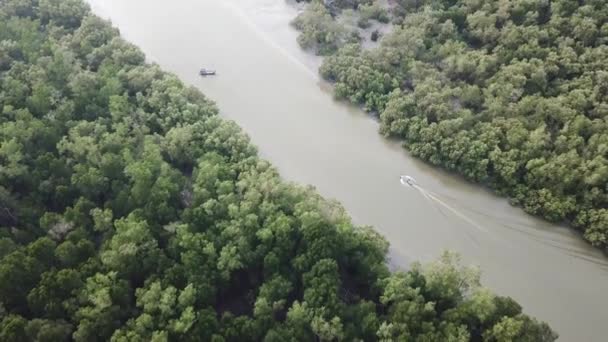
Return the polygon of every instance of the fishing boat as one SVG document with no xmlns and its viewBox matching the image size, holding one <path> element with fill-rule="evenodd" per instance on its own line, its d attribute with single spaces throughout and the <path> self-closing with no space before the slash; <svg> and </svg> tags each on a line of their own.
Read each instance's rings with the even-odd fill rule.
<svg viewBox="0 0 608 342">
<path fill-rule="evenodd" d="M 217 71 L 213 70 L 202 68 L 201 70 L 200 68 L 199 75 L 202 76 L 206 76 L 215 75 Z"/>
</svg>

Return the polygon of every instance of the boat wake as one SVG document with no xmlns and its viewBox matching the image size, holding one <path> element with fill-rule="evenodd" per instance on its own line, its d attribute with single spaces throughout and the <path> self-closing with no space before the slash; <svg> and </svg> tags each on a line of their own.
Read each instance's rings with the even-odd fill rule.
<svg viewBox="0 0 608 342">
<path fill-rule="evenodd" d="M 565 245 L 557 239 L 553 239 L 533 233 L 533 230 L 539 230 L 538 228 L 518 222 L 511 224 L 505 223 L 504 219 L 461 205 L 462 209 L 487 218 L 493 221 L 499 226 L 512 231 L 525 235 L 530 239 L 538 243 L 551 248 L 556 249 L 572 257 L 598 265 L 608 272 L 608 264 L 603 258 L 592 255 L 586 252 L 586 250 Z M 478 223 L 462 211 L 447 203 L 448 200 L 455 201 L 458 200 L 445 195 L 441 195 L 426 189 L 415 183 L 404 182 L 404 175 L 400 180 L 402 185 L 406 185 L 415 189 L 425 198 L 425 200 L 444 216 L 448 220 L 452 219 L 441 209 L 446 209 L 455 216 L 467 223 L 478 231 L 484 233 L 490 233 L 487 229 Z M 478 246 L 480 245 L 478 240 L 468 231 L 464 230 L 464 233 Z M 493 238 L 497 237 L 491 233 L 487 235 Z M 524 226 L 521 228 L 515 227 L 515 225 Z"/>
<path fill-rule="evenodd" d="M 229 8 L 236 14 L 257 34 L 267 43 L 282 54 L 290 61 L 299 67 L 311 77 L 315 80 L 319 78 L 318 74 L 312 70 L 304 63 L 275 41 L 254 22 L 245 11 L 232 1 L 221 1 L 222 5 L 223 5 Z M 294 36 L 294 40 L 296 39 Z"/>
</svg>

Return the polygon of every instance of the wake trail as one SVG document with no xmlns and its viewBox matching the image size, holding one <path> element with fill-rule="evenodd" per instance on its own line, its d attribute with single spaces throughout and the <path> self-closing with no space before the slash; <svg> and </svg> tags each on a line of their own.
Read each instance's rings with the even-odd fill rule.
<svg viewBox="0 0 608 342">
<path fill-rule="evenodd" d="M 419 186 L 415 184 L 411 186 L 413 187 L 420 192 L 427 202 L 434 208 L 447 220 L 449 220 L 449 218 L 441 209 L 441 207 L 437 206 L 435 202 L 429 195 L 426 191 Z M 479 248 L 480 244 L 478 240 L 469 232 L 465 230 L 466 231 L 464 231 L 468 238 Z"/>
<path fill-rule="evenodd" d="M 503 218 L 496 216 L 491 215 L 481 211 L 475 209 L 469 206 L 463 205 L 458 206 L 465 210 L 485 217 L 491 219 L 504 225 L 505 225 L 504 221 L 509 221 L 509 223 L 515 225 L 528 228 L 534 231 L 539 231 L 539 228 L 529 224 L 508 218 Z M 459 202 L 459 200 L 455 198 L 448 195 L 441 193 L 437 193 L 429 190 L 425 190 L 429 193 L 437 197 L 439 197 L 455 202 Z M 512 228 L 514 230 L 519 230 L 515 228 Z M 510 225 L 508 228 L 511 228 Z"/>
<path fill-rule="evenodd" d="M 580 250 L 566 247 L 561 245 L 561 241 L 559 239 L 555 239 L 548 237 L 539 235 L 533 232 L 541 232 L 538 228 L 528 224 L 511 220 L 510 224 L 505 223 L 508 219 L 504 218 L 500 218 L 475 209 L 467 206 L 462 206 L 462 209 L 466 210 L 489 219 L 493 221 L 500 226 L 509 230 L 525 235 L 531 239 L 542 244 L 574 253 L 584 254 L 584 250 Z M 448 199 L 452 201 L 458 201 L 455 198 L 442 194 L 441 195 L 427 190 L 427 192 L 436 197 L 440 196 Z"/>
<path fill-rule="evenodd" d="M 223 5 L 231 10 L 235 14 L 241 18 L 245 24 L 249 26 L 258 36 L 270 46 L 283 55 L 291 62 L 315 80 L 319 80 L 318 74 L 312 70 L 304 63 L 294 56 L 287 50 L 277 43 L 253 21 L 245 11 L 237 5 L 231 1 L 220 1 Z"/>
<path fill-rule="evenodd" d="M 592 256 L 577 248 L 572 248 L 562 244 L 557 240 L 545 237 L 538 236 L 535 234 L 524 229 L 512 227 L 504 222 L 504 220 L 471 208 L 465 206 L 464 209 L 493 220 L 499 225 L 503 227 L 520 233 L 526 235 L 529 239 L 547 247 L 556 249 L 569 256 L 583 261 L 595 264 L 603 270 L 608 272 L 608 263 Z M 445 208 L 455 215 L 468 223 L 480 231 L 489 233 L 489 231 L 461 212 L 440 199 L 439 196 L 455 201 L 456 199 L 446 195 L 441 195 L 425 189 L 416 184 L 410 184 L 402 181 L 401 183 L 412 187 L 419 191 L 422 196 L 445 218 L 449 220 L 449 217 L 441 210 L 441 206 Z M 478 247 L 480 244 L 475 236 L 466 230 L 464 232 Z M 530 229 L 537 230 L 537 228 L 517 222 L 516 225 L 521 225 Z M 495 238 L 491 233 L 490 237 Z"/>
<path fill-rule="evenodd" d="M 451 211 L 452 213 L 468 223 L 480 231 L 488 234 L 488 231 L 480 225 L 467 216 L 438 198 L 432 194 L 427 192 L 423 189 L 418 186 L 415 188 L 419 188 L 422 193 L 427 197 L 431 199 L 445 208 Z"/>
<path fill-rule="evenodd" d="M 503 222 L 503 219 L 498 218 L 480 211 L 465 206 L 464 209 L 491 219 L 501 226 L 505 228 L 525 235 L 532 240 L 547 247 L 557 249 L 570 256 L 588 262 L 598 265 L 604 270 L 608 270 L 608 263 L 588 255 L 581 249 L 568 247 L 564 245 L 558 240 L 540 236 L 537 235 L 524 229 L 514 227 Z M 441 196 L 456 201 L 454 198 L 444 195 L 440 195 L 431 191 L 426 190 L 416 186 L 426 199 L 432 198 L 440 203 L 449 209 L 445 202 L 441 201 L 436 197 Z M 480 226 L 475 224 L 472 220 L 468 219 L 462 216 L 459 216 L 480 229 Z M 535 227 L 515 222 L 516 225 L 521 225 L 537 231 Z M 454 213 L 457 214 L 454 210 L 450 210 Z M 482 228 L 486 232 L 488 231 Z"/>
</svg>

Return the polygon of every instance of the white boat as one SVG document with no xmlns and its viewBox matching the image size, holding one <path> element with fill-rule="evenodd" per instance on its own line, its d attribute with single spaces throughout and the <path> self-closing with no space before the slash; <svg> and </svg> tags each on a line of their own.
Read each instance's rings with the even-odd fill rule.
<svg viewBox="0 0 608 342">
<path fill-rule="evenodd" d="M 204 76 L 208 76 L 217 74 L 215 70 L 211 70 L 203 68 L 199 71 L 199 75 Z"/>
<path fill-rule="evenodd" d="M 411 187 L 415 186 L 416 184 L 416 182 L 414 178 L 410 176 L 406 175 L 402 175 L 401 177 L 400 175 L 400 181 L 403 185 L 407 185 Z"/>
</svg>

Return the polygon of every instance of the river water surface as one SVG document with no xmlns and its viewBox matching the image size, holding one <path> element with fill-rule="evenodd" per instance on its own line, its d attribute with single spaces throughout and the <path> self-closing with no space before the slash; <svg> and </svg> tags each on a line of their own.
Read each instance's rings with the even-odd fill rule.
<svg viewBox="0 0 608 342">
<path fill-rule="evenodd" d="M 249 135 L 263 157 L 271 161 L 286 179 L 314 185 L 324 196 L 340 200 L 356 223 L 373 225 L 390 241 L 392 262 L 401 267 L 414 260 L 427 261 L 438 256 L 443 249 L 451 249 L 461 253 L 465 263 L 479 265 L 483 272 L 482 282 L 500 294 L 511 296 L 524 306 L 525 312 L 549 323 L 561 336 L 560 341 L 605 341 L 608 335 L 608 259 L 592 248 L 571 230 L 536 219 L 486 190 L 429 166 L 409 156 L 397 143 L 386 141 L 377 133 L 378 124 L 358 109 L 333 101 L 328 85 L 319 79 L 316 72 L 320 60 L 300 50 L 295 40 L 296 32 L 288 26 L 297 11 L 294 5 L 281 0 L 88 0 L 98 15 L 111 19 L 126 39 L 141 47 L 151 61 L 176 74 L 185 82 L 199 88 L 219 105 L 222 115 L 237 122 Z M 402 186 L 399 181 L 400 174 L 409 174 L 417 180 L 422 190 Z M 197 76 L 201 67 L 217 69 L 218 76 L 203 78 Z"/>
</svg>

